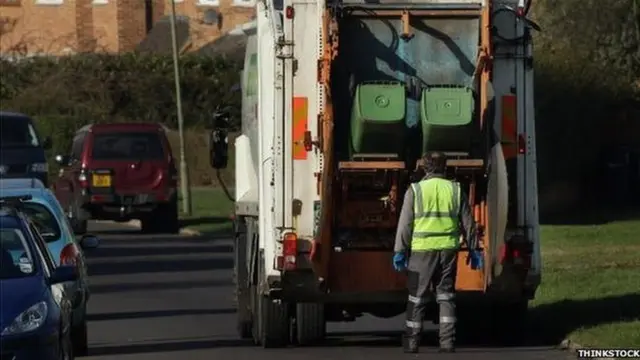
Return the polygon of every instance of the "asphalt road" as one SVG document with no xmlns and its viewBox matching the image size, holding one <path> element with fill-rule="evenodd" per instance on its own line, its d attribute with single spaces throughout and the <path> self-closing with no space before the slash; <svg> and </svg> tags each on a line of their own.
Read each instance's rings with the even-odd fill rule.
<svg viewBox="0 0 640 360">
<path fill-rule="evenodd" d="M 330 324 L 327 344 L 319 347 L 279 349 L 262 349 L 238 338 L 235 332 L 235 317 L 232 298 L 231 274 L 232 262 L 231 239 L 140 235 L 136 229 L 122 225 L 107 223 L 93 223 L 89 230 L 101 238 L 101 247 L 88 253 L 93 297 L 89 305 L 89 335 L 90 355 L 87 359 L 188 360 L 235 359 L 239 360 L 268 359 L 280 360 L 305 358 L 311 360 L 329 359 L 333 360 L 350 359 L 386 360 L 397 358 L 427 358 L 435 354 L 435 349 L 423 347 L 419 355 L 406 355 L 401 353 L 398 330 L 402 327 L 402 318 L 383 320 L 370 317 L 362 318 L 352 323 Z M 456 354 L 436 355 L 440 358 L 490 360 L 570 359 L 575 357 L 547 346 L 520 348 L 497 348 L 461 344 Z"/>
</svg>

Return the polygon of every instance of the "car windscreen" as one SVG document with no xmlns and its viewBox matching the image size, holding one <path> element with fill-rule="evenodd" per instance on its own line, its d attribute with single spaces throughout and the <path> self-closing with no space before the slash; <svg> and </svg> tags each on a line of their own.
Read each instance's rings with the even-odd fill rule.
<svg viewBox="0 0 640 360">
<path fill-rule="evenodd" d="M 37 133 L 31 121 L 27 118 L 18 116 L 0 115 L 0 147 L 4 148 L 27 147 L 40 147 L 40 142 L 38 138 Z"/>
<path fill-rule="evenodd" d="M 129 159 L 142 160 L 153 160 L 162 159 L 164 155 L 163 147 L 158 133 L 152 132 L 140 132 L 136 133 L 120 133 L 94 134 L 91 158 L 97 160 L 125 160 Z"/>
<path fill-rule="evenodd" d="M 57 241 L 61 235 L 61 230 L 58 221 L 52 212 L 45 206 L 41 204 L 33 202 L 27 202 L 22 205 L 21 211 L 29 217 L 36 227 L 42 237 L 47 242 Z"/>
<path fill-rule="evenodd" d="M 35 271 L 33 258 L 22 232 L 18 229 L 12 228 L 0 228 L 0 279 L 8 279 L 19 278 L 33 275 Z"/>
</svg>

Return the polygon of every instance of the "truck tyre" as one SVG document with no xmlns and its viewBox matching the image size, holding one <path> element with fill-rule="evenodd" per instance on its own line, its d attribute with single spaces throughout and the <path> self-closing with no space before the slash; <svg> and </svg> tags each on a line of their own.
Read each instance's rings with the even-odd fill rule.
<svg viewBox="0 0 640 360">
<path fill-rule="evenodd" d="M 75 235 L 83 235 L 87 233 L 88 223 L 87 216 L 83 217 L 81 216 L 83 215 L 80 207 L 77 203 L 69 207 L 69 217 L 71 221 L 72 225 L 72 229 Z"/>
<path fill-rule="evenodd" d="M 159 220 L 156 226 L 161 232 L 165 232 L 171 234 L 176 234 L 180 232 L 180 226 L 178 210 L 178 203 L 176 198 L 173 198 L 168 204 L 164 204 L 158 207 L 157 213 L 159 216 L 155 219 Z"/>
<path fill-rule="evenodd" d="M 493 338 L 501 345 L 512 346 L 517 346 L 521 345 L 525 342 L 527 333 L 526 328 L 527 324 L 528 302 L 526 299 L 511 303 L 501 303 L 493 304 L 491 311 L 492 317 L 491 325 Z"/>
<path fill-rule="evenodd" d="M 243 229 L 239 229 L 236 233 L 234 245 L 234 269 L 233 276 L 235 295 L 235 299 L 237 311 L 237 329 L 239 336 L 243 339 L 250 339 L 252 336 L 252 321 L 250 292 L 248 277 L 246 253 L 247 247 L 247 232 Z M 238 220 L 243 222 L 243 219 Z"/>
<path fill-rule="evenodd" d="M 316 344 L 324 340 L 326 333 L 325 309 L 324 304 L 310 303 L 298 303 L 296 306 L 296 333 L 298 345 L 304 346 Z"/>
<path fill-rule="evenodd" d="M 180 224 L 179 222 L 177 198 L 167 203 L 159 204 L 155 210 L 149 214 L 146 214 L 141 220 L 141 228 L 143 233 L 162 233 L 175 234 L 180 232 Z"/>
<path fill-rule="evenodd" d="M 258 302 L 259 302 L 259 296 L 256 285 L 252 285 L 250 288 L 250 297 L 252 313 L 251 314 L 252 321 L 251 322 L 251 332 L 254 344 L 257 346 L 261 345 L 261 338 L 262 330 L 261 328 L 260 309 Z"/>
<path fill-rule="evenodd" d="M 260 334 L 260 344 L 265 348 L 274 348 L 288 346 L 290 337 L 290 321 L 288 311 L 288 306 L 282 302 L 274 302 L 274 300 L 262 294 L 257 290 L 258 313 Z M 259 260 L 258 275 L 259 284 L 266 279 L 264 272 L 264 258 L 261 252 Z"/>
</svg>

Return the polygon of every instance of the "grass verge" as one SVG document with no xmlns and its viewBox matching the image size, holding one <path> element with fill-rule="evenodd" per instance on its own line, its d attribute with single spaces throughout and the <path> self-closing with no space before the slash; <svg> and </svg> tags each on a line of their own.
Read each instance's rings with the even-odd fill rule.
<svg viewBox="0 0 640 360">
<path fill-rule="evenodd" d="M 230 217 L 233 211 L 233 203 L 230 201 L 221 188 L 205 187 L 194 187 L 191 189 L 192 207 L 192 214 L 189 216 L 182 212 L 182 201 L 180 201 L 179 208 L 181 212 L 180 216 L 182 226 L 191 229 L 198 231 L 204 234 L 223 233 L 230 233 L 232 227 L 232 223 Z"/>
<path fill-rule="evenodd" d="M 542 284 L 533 305 L 532 313 L 535 322 L 540 322 L 544 329 L 557 339 L 567 338 L 581 345 L 597 347 L 640 347 L 640 220 L 623 220 L 600 225 L 558 226 L 543 226 L 541 235 L 543 263 Z"/>
</svg>

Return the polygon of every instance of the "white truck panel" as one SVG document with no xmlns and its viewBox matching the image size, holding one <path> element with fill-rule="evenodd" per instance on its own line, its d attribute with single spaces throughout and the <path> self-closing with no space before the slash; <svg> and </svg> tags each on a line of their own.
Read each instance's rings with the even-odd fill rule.
<svg viewBox="0 0 640 360">
<path fill-rule="evenodd" d="M 534 247 L 532 267 L 529 276 L 539 276 L 541 272 L 541 259 L 539 233 L 537 178 L 535 136 L 535 118 L 533 69 L 526 66 L 526 58 L 531 55 L 531 47 L 518 44 L 508 44 L 499 39 L 494 40 L 500 44 L 495 49 L 495 57 L 493 63 L 493 88 L 495 95 L 495 116 L 494 129 L 498 135 L 502 133 L 502 96 L 511 94 L 516 96 L 517 134 L 525 134 L 527 146 L 525 154 L 518 155 L 517 160 L 516 173 L 508 173 L 509 177 L 517 176 L 517 226 L 526 226 L 529 230 L 528 238 L 533 242 Z M 519 38 L 525 34 L 524 28 L 525 24 L 523 20 L 517 20 L 514 13 L 503 11 L 494 16 L 493 23 L 501 37 L 509 39 Z M 502 6 L 513 8 L 525 5 L 522 0 L 500 0 L 495 2 L 495 11 Z"/>
<path fill-rule="evenodd" d="M 235 139 L 236 160 L 235 173 L 236 182 L 235 187 L 235 199 L 237 203 L 258 203 L 258 179 L 253 162 L 251 148 L 251 141 L 256 141 L 259 139 L 250 139 L 249 136 L 242 134 Z"/>
<path fill-rule="evenodd" d="M 317 61 L 320 57 L 318 50 L 318 43 L 320 28 L 318 21 L 318 14 L 321 14 L 315 1 L 303 1 L 295 0 L 293 4 L 295 16 L 293 20 L 293 40 L 295 44 L 294 57 L 297 64 L 293 81 L 294 97 L 306 98 L 307 104 L 307 111 L 306 115 L 307 129 L 311 134 L 311 139 L 316 139 L 318 135 L 317 78 Z M 293 223 L 299 238 L 305 238 L 310 239 L 313 235 L 313 207 L 314 201 L 319 199 L 317 188 L 316 167 L 317 149 L 307 153 L 307 160 L 297 159 L 293 161 L 294 170 L 293 183 L 293 197 L 301 202 L 301 212 L 298 216 L 294 216 Z"/>
<path fill-rule="evenodd" d="M 260 200 L 259 239 L 259 246 L 264 252 L 267 275 L 273 275 L 268 272 L 273 267 L 266 264 L 273 264 L 276 251 L 276 244 L 274 231 L 276 187 L 271 182 L 275 168 L 274 141 L 275 108 L 274 110 L 275 96 L 274 86 L 275 82 L 275 63 L 274 30 L 266 15 L 264 3 L 257 3 L 257 20 L 258 27 L 257 36 L 258 68 L 259 68 L 258 89 L 259 102 L 258 113 L 260 135 L 260 162 L 259 175 L 260 179 L 259 196 Z"/>
</svg>

